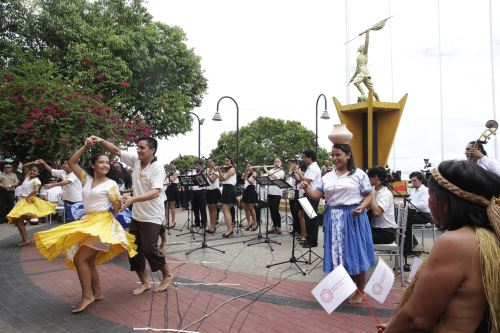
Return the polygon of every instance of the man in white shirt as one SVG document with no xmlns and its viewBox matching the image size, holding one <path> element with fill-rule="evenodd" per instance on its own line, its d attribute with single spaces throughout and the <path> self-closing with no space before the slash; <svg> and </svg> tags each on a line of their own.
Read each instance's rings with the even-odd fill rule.
<svg viewBox="0 0 500 333">
<path fill-rule="evenodd" d="M 123 163 L 133 168 L 132 178 L 133 182 L 134 196 L 126 197 L 121 210 L 127 209 L 133 203 L 132 220 L 128 231 L 134 235 L 138 254 L 129 260 L 131 269 L 136 272 L 141 282 L 141 286 L 133 291 L 133 295 L 138 295 L 150 289 L 151 286 L 145 273 L 145 267 L 146 259 L 153 272 L 161 270 L 163 279 L 155 290 L 157 292 L 165 291 L 172 280 L 173 276 L 170 271 L 164 257 L 160 252 L 158 246 L 158 239 L 161 227 L 165 217 L 165 209 L 163 200 L 160 194 L 166 174 L 164 168 L 156 159 L 157 143 L 156 139 L 149 137 L 138 138 L 137 149 L 137 154 L 122 151 L 113 144 L 95 136 L 89 137 L 95 144 L 99 144 L 106 150 L 112 154 L 118 156 Z"/>
<path fill-rule="evenodd" d="M 274 233 L 281 234 L 281 216 L 279 212 L 279 207 L 282 195 L 282 190 L 278 186 L 274 185 L 268 185 L 268 197 L 269 211 L 273 224 L 273 228 L 268 232 L 272 234 Z M 282 179 L 284 178 L 284 172 L 281 167 L 282 164 L 280 158 L 275 158 L 274 163 L 274 167 L 270 170 L 266 169 L 266 174 L 271 180 Z"/>
<path fill-rule="evenodd" d="M 490 158 L 487 154 L 482 143 L 475 141 L 470 141 L 466 147 L 465 152 L 467 159 L 477 164 L 484 169 L 497 175 L 500 176 L 500 161 Z"/>
<path fill-rule="evenodd" d="M 413 189 L 410 193 L 409 200 L 410 204 L 409 205 L 408 216 L 405 240 L 405 252 L 407 253 L 412 250 L 412 243 L 414 248 L 418 243 L 417 239 L 412 234 L 412 225 L 417 224 L 422 224 L 433 223 L 430 213 L 428 202 L 429 196 L 427 187 L 423 183 L 424 178 L 421 172 L 416 171 L 410 174 L 410 179 Z"/>
<path fill-rule="evenodd" d="M 66 213 L 65 216 L 66 222 L 71 222 L 80 218 L 80 216 L 73 216 L 70 212 L 71 206 L 76 203 L 82 201 L 82 185 L 79 178 L 79 175 L 75 175 L 70 168 L 68 164 L 68 160 L 64 159 L 60 161 L 60 169 L 55 169 L 51 167 L 42 159 L 37 159 L 35 163 L 43 166 L 53 176 L 63 180 L 62 181 L 51 183 L 45 185 L 46 190 L 50 190 L 52 188 L 58 186 L 62 186 L 63 190 L 62 198 L 64 203 Z"/>
<path fill-rule="evenodd" d="M 381 167 L 376 167 L 369 169 L 367 173 L 373 188 L 374 197 L 370 204 L 371 216 L 370 222 L 371 226 L 373 242 L 375 244 L 390 244 L 395 241 L 396 231 L 398 226 L 395 221 L 394 202 L 393 196 L 392 194 L 383 183 L 387 177 L 387 173 L 385 169 Z"/>
<path fill-rule="evenodd" d="M 294 173 L 300 178 L 300 182 L 306 181 L 311 188 L 317 188 L 321 182 L 321 170 L 316 161 L 316 153 L 312 150 L 308 149 L 303 151 L 303 161 L 307 168 L 306 172 L 303 175 L 299 172 Z M 307 232 L 307 240 L 301 243 L 304 248 L 317 247 L 318 243 L 318 216 L 312 219 L 311 219 L 305 214 L 301 205 L 299 203 L 299 211 L 302 211 L 305 221 L 305 225 Z M 313 200 L 309 198 L 308 199 L 316 213 L 319 204 L 319 200 Z M 299 192 L 299 197 L 304 197 L 305 193 L 302 188 Z"/>
</svg>

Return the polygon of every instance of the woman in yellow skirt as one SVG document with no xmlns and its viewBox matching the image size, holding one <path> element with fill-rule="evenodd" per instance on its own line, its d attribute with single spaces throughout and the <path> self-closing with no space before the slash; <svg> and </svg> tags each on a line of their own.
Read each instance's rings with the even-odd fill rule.
<svg viewBox="0 0 500 333">
<path fill-rule="evenodd" d="M 21 185 L 19 199 L 17 203 L 7 216 L 8 222 L 16 225 L 23 240 L 18 245 L 22 246 L 30 244 L 25 225 L 25 221 L 32 218 L 38 218 L 46 216 L 55 212 L 56 205 L 37 197 L 42 182 L 38 179 L 39 170 L 33 161 L 28 163 L 24 164 L 25 179 Z"/>
<path fill-rule="evenodd" d="M 133 257 L 137 254 L 134 236 L 125 231 L 109 210 L 109 203 L 112 203 L 114 211 L 119 211 L 121 207 L 121 199 L 117 184 L 114 180 L 110 179 L 111 175 L 110 161 L 107 155 L 102 154 L 92 155 L 90 166 L 86 173 L 77 163 L 82 154 L 92 146 L 92 142 L 88 139 L 81 148 L 75 152 L 68 162 L 69 166 L 76 175 L 80 175 L 80 179 L 83 185 L 83 190 L 82 194 L 85 214 L 82 220 L 68 223 L 50 230 L 39 232 L 34 235 L 35 244 L 40 253 L 50 261 L 64 252 L 66 257 L 66 263 L 72 269 L 76 268 L 82 289 L 82 297 L 80 303 L 73 308 L 72 313 L 79 313 L 95 301 L 103 298 L 96 265 L 105 263 L 126 250 L 129 256 Z"/>
</svg>

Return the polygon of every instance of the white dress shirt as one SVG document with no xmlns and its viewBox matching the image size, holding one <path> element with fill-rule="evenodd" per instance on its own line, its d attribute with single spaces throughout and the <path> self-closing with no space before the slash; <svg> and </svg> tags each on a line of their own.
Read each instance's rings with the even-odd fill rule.
<svg viewBox="0 0 500 333">
<path fill-rule="evenodd" d="M 499 176 L 500 176 L 500 162 L 485 155 L 480 159 L 477 162 L 478 165 L 484 169 Z"/>
<path fill-rule="evenodd" d="M 141 163 L 136 154 L 122 151 L 120 153 L 120 160 L 127 165 L 133 168 L 132 179 L 134 192 L 134 196 L 140 196 L 154 189 L 162 190 L 164 181 L 166 177 L 165 170 L 159 161 L 149 164 L 144 168 L 141 169 Z M 132 215 L 133 219 L 142 222 L 148 222 L 162 225 L 165 218 L 165 209 L 163 199 L 161 195 L 156 198 L 141 202 L 137 202 L 133 204 Z"/>
<path fill-rule="evenodd" d="M 77 202 L 82 201 L 82 185 L 80 180 L 73 172 L 67 173 L 63 170 L 56 169 L 52 169 L 51 175 L 56 177 L 71 182 L 68 184 L 63 186 L 63 200 L 73 202 Z"/>
<path fill-rule="evenodd" d="M 321 170 L 317 163 L 318 162 L 312 162 L 308 167 L 303 177 L 312 180 L 312 182 L 308 184 L 310 187 L 314 189 L 321 186 Z M 303 189 L 299 189 L 299 197 L 303 197 L 305 193 Z"/>
<path fill-rule="evenodd" d="M 410 192 L 409 201 L 414 205 L 410 205 L 409 208 L 412 209 L 416 208 L 419 211 L 425 213 L 430 213 L 430 210 L 428 204 L 428 197 L 429 199 L 428 189 L 425 185 L 421 184 L 419 188 L 415 188 Z"/>
</svg>

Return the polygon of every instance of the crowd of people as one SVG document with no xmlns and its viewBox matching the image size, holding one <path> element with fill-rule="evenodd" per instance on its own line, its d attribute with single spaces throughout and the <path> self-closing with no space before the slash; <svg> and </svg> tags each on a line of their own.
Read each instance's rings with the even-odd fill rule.
<svg viewBox="0 0 500 333">
<path fill-rule="evenodd" d="M 176 225 L 175 208 L 178 200 L 181 175 L 173 162 L 168 173 L 156 160 L 157 141 L 152 138 L 139 138 L 136 154 L 123 151 L 101 138 L 91 135 L 70 159 L 61 161 L 59 169 L 54 169 L 41 159 L 24 164 L 24 178 L 21 184 L 10 163 L 6 163 L 0 177 L 0 218 L 19 227 L 22 246 L 30 243 L 25 226 L 27 220 L 36 217 L 40 218 L 54 212 L 55 206 L 48 198 L 60 196 L 66 207 L 83 200 L 84 216 L 75 221 L 34 234 L 34 241 L 40 253 L 50 260 L 61 254 L 65 255 L 68 266 L 77 270 L 82 290 L 81 300 L 72 311 L 78 313 L 103 296 L 95 266 L 106 262 L 122 252 L 128 252 L 131 269 L 136 272 L 142 284 L 132 292 L 136 296 L 152 288 L 144 272 L 147 261 L 153 271 L 162 271 L 162 280 L 156 290 L 165 291 L 173 277 L 162 253 L 165 242 L 158 246 L 158 238 Z M 323 271 L 327 273 L 342 264 L 354 280 L 359 291 L 364 289 L 366 273 L 376 262 L 374 244 L 390 244 L 396 241 L 398 227 L 394 212 L 394 195 L 386 185 L 395 178 L 385 167 L 374 167 L 364 171 L 356 167 L 349 142 L 334 142 L 331 153 L 333 168 L 325 161 L 320 169 L 313 150 L 303 150 L 302 161 L 290 160 L 286 171 L 280 158 L 275 158 L 272 166 L 254 166 L 246 162 L 244 173 L 238 175 L 230 155 L 226 156 L 222 166 L 218 167 L 213 159 L 209 159 L 206 166 L 200 161 L 186 174 L 195 177 L 202 174 L 207 184 L 197 183 L 186 188 L 189 192 L 195 227 L 206 228 L 206 233 L 215 234 L 218 224 L 217 217 L 220 204 L 226 227 L 222 237 L 232 237 L 235 224 L 236 185 L 239 177 L 243 185 L 241 204 L 247 220 L 246 230 L 255 232 L 261 223 L 260 209 L 267 206 L 272 224 L 267 233 L 282 234 L 280 206 L 283 197 L 287 199 L 293 222 L 292 234 L 306 248 L 317 247 L 320 219 L 307 214 L 299 199 L 304 198 L 316 212 L 320 199 L 325 199 L 325 211 L 323 215 L 324 247 Z M 411 191 L 407 199 L 408 219 L 405 254 L 412 255 L 419 241 L 411 233 L 413 224 L 435 224 L 446 233 L 438 239 L 425 263 L 420 269 L 390 322 L 377 326 L 380 332 L 406 332 L 461 328 L 471 332 L 498 328 L 500 308 L 498 297 L 500 275 L 498 266 L 500 225 L 500 162 L 488 157 L 481 142 L 472 141 L 466 146 L 466 160 L 441 162 L 435 169 L 426 158 L 422 170 L 409 173 Z M 82 169 L 78 163 L 80 157 L 95 145 L 99 145 L 130 168 L 131 173 L 118 161 L 111 162 L 106 154 L 93 154 L 87 169 Z M 116 220 L 115 213 L 133 206 L 132 220 L 127 232 Z M 47 184 L 43 184 L 38 177 L 41 169 L 51 174 Z M 358 304 L 363 301 L 362 293 L 354 293 L 348 303 Z M 289 188 L 283 191 L 278 181 L 286 181 Z M 16 204 L 14 191 L 17 187 L 19 192 Z M 269 180 L 261 185 L 262 177 Z"/>
</svg>

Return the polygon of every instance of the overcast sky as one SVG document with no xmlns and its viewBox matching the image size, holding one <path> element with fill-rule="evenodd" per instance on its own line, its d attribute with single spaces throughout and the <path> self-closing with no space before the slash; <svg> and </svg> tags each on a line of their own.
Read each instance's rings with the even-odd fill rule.
<svg viewBox="0 0 500 333">
<path fill-rule="evenodd" d="M 321 92 L 327 96 L 330 120 L 319 120 L 319 145 L 327 149 L 332 145 L 326 137 L 339 120 L 331 96 L 337 97 L 342 104 L 354 103 L 358 94 L 352 85 L 346 89 L 346 85 L 355 68 L 356 50 L 363 41 L 360 37 L 344 47 L 345 41 L 392 14 L 384 29 L 370 33 L 369 68 L 375 87 L 382 101 L 398 101 L 407 92 L 408 99 L 388 164 L 407 173 L 422 167 L 424 156 L 436 165 L 441 159 L 462 158 L 466 142 L 479 137 L 487 120 L 499 113 L 500 93 L 500 0 L 491 0 L 493 58 L 490 40 L 490 2 L 486 0 L 467 1 L 437 0 L 403 1 L 375 0 L 341 1 L 256 0 L 250 1 L 226 0 L 149 0 L 146 5 L 155 20 L 182 27 L 187 36 L 187 44 L 199 57 L 208 82 L 208 90 L 201 106 L 193 111 L 206 121 L 201 127 L 201 154 L 208 157 L 222 132 L 236 130 L 236 107 L 229 99 L 222 100 L 220 107 L 222 122 L 212 121 L 218 99 L 226 95 L 233 97 L 239 104 L 241 127 L 261 116 L 300 121 L 307 128 L 315 130 L 316 99 Z M 197 155 L 198 127 L 195 119 L 192 132 L 161 142 L 158 157 L 163 164 L 182 154 Z M 495 144 L 493 139 L 485 148 L 490 156 L 495 156 Z M 441 58 L 439 50 L 439 35 L 441 35 Z M 444 120 L 441 132 L 441 115 Z"/>
</svg>

